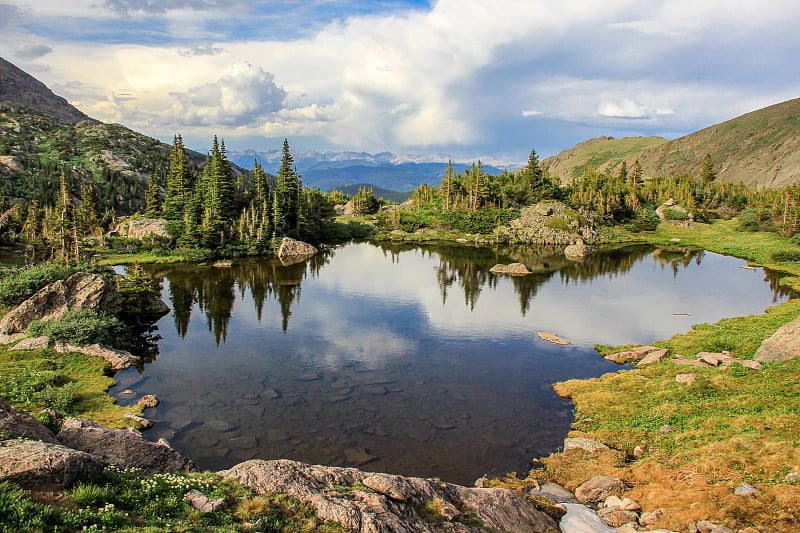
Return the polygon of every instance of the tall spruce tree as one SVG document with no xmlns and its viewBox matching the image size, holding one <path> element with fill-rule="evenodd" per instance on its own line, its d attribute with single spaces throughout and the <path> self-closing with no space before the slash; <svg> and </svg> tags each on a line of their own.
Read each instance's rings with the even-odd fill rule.
<svg viewBox="0 0 800 533">
<path fill-rule="evenodd" d="M 169 169 L 166 178 L 166 191 L 163 209 L 165 218 L 169 220 L 180 220 L 183 216 L 184 208 L 187 201 L 192 194 L 191 171 L 181 135 L 174 136 L 173 146 L 170 152 L 169 163 Z"/>
<path fill-rule="evenodd" d="M 69 262 L 71 257 L 78 255 L 76 230 L 74 220 L 74 201 L 70 188 L 69 179 L 64 171 L 62 170 L 59 181 L 59 190 L 53 215 L 53 231 L 56 238 L 59 258 L 65 263 Z"/>
<path fill-rule="evenodd" d="M 145 214 L 147 217 L 154 218 L 161 216 L 162 212 L 162 208 L 161 191 L 155 180 L 151 177 L 146 190 L 145 201 Z"/>
<path fill-rule="evenodd" d="M 712 159 L 709 153 L 707 153 L 702 161 L 701 172 L 700 176 L 702 185 L 706 186 L 710 184 L 716 180 L 716 172 L 714 168 L 714 164 Z"/>
<path fill-rule="evenodd" d="M 281 165 L 279 169 L 274 193 L 273 216 L 276 236 L 294 236 L 298 227 L 302 184 L 299 176 L 293 165 L 293 159 L 290 152 L 288 141 L 286 138 L 283 145 Z"/>
</svg>

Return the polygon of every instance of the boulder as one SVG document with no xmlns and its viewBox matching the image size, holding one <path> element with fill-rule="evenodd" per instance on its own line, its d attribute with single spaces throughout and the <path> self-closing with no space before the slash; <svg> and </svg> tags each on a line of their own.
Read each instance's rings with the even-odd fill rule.
<svg viewBox="0 0 800 533">
<path fill-rule="evenodd" d="M 278 258 L 282 261 L 301 259 L 305 259 L 318 253 L 318 249 L 307 243 L 289 238 L 290 237 L 283 237 L 277 253 Z"/>
<path fill-rule="evenodd" d="M 736 362 L 745 367 L 754 370 L 763 370 L 763 365 L 757 361 L 751 360 L 737 360 Z"/>
<path fill-rule="evenodd" d="M 640 525 L 644 527 L 652 526 L 659 521 L 664 517 L 664 511 L 661 509 L 657 509 L 651 512 L 646 512 L 642 513 L 639 520 Z"/>
<path fill-rule="evenodd" d="M 122 220 L 112 231 L 122 237 L 137 239 L 141 239 L 150 236 L 154 236 L 169 239 L 170 237 L 166 229 L 166 220 L 162 218 L 147 218 L 141 217 L 137 218 Z"/>
<path fill-rule="evenodd" d="M 575 493 L 576 498 L 583 504 L 596 504 L 602 502 L 611 495 L 622 493 L 626 488 L 625 483 L 621 480 L 617 478 L 606 476 L 595 476 L 576 488 Z"/>
<path fill-rule="evenodd" d="M 546 498 L 556 503 L 579 503 L 572 492 L 555 483 L 549 482 L 540 485 L 538 489 L 532 488 L 527 491 L 530 496 Z"/>
<path fill-rule="evenodd" d="M 48 347 L 49 341 L 48 336 L 39 336 L 37 337 L 32 337 L 26 338 L 21 340 L 10 349 L 12 350 L 28 350 L 43 349 Z"/>
<path fill-rule="evenodd" d="M 68 488 L 78 481 L 83 481 L 102 471 L 104 467 L 102 460 L 98 457 L 85 452 L 72 449 L 62 445 L 30 440 L 10 440 L 0 442 L 0 481 L 10 481 L 25 487 L 39 487 L 43 485 L 56 485 Z"/>
<path fill-rule="evenodd" d="M 566 507 L 567 512 L 561 520 L 559 524 L 562 533 L 616 533 L 616 531 L 609 526 L 599 517 L 595 511 L 579 504 L 562 504 Z"/>
<path fill-rule="evenodd" d="M 697 375 L 693 373 L 687 374 L 677 374 L 675 377 L 675 381 L 678 383 L 690 384 L 696 382 Z"/>
<path fill-rule="evenodd" d="M 564 438 L 564 451 L 572 449 L 579 449 L 590 452 L 596 452 L 596 451 L 609 449 L 608 446 L 596 440 L 583 437 L 577 437 L 573 438 Z"/>
<path fill-rule="evenodd" d="M 606 507 L 597 511 L 598 516 L 608 525 L 614 528 L 618 528 L 626 524 L 631 523 L 638 524 L 638 520 L 639 516 L 636 512 L 628 510 L 623 510 L 616 506 L 609 507 Z"/>
<path fill-rule="evenodd" d="M 94 356 L 100 357 L 109 362 L 112 370 L 117 371 L 127 369 L 132 367 L 138 365 L 141 359 L 124 350 L 118 350 L 107 346 L 96 344 L 81 346 L 57 343 L 55 346 L 55 350 L 60 353 L 76 352 Z"/>
<path fill-rule="evenodd" d="M 205 514 L 209 513 L 221 508 L 225 507 L 226 503 L 224 498 L 208 498 L 205 494 L 195 489 L 191 489 L 186 495 L 186 497 L 194 508 Z"/>
<path fill-rule="evenodd" d="M 754 360 L 760 362 L 782 362 L 800 356 L 800 317 L 799 317 L 779 328 L 772 336 L 764 340 L 754 356 Z"/>
<path fill-rule="evenodd" d="M 154 408 L 158 406 L 161 400 L 155 395 L 145 395 L 138 400 L 137 403 L 144 406 L 144 408 Z"/>
<path fill-rule="evenodd" d="M 520 263 L 512 263 L 507 265 L 501 264 L 497 264 L 490 268 L 489 272 L 496 275 L 499 274 L 503 274 L 515 276 L 521 276 L 531 274 L 531 272 L 524 264 Z"/>
<path fill-rule="evenodd" d="M 759 492 L 757 488 L 756 488 L 750 484 L 746 483 L 742 483 L 735 489 L 734 494 L 742 496 L 746 496 L 754 494 Z"/>
<path fill-rule="evenodd" d="M 196 471 L 197 467 L 191 460 L 181 455 L 171 448 L 145 440 L 137 431 L 125 429 L 112 429 L 87 420 L 66 418 L 57 437 L 66 446 L 96 455 L 108 463 L 123 468 L 139 468 L 146 474 L 186 471 Z"/>
<path fill-rule="evenodd" d="M 610 361 L 618 363 L 639 362 L 645 359 L 650 353 L 657 352 L 662 352 L 663 350 L 653 346 L 646 345 L 633 348 L 629 350 L 614 353 L 604 356 L 604 358 Z M 667 349 L 665 353 L 666 354 L 670 353 Z"/>
<path fill-rule="evenodd" d="M 507 489 L 489 488 L 468 488 L 432 480 L 363 472 L 358 469 L 307 465 L 287 460 L 250 460 L 218 473 L 223 477 L 236 479 L 242 484 L 260 493 L 282 492 L 311 504 L 320 518 L 338 521 L 347 530 L 360 533 L 384 532 L 389 533 L 435 533 L 447 530 L 465 533 L 478 533 L 486 530 L 479 525 L 451 523 L 466 511 L 492 530 L 508 532 L 543 532 L 557 530 L 555 521 L 526 500 L 521 494 Z M 416 512 L 417 506 L 432 503 L 431 507 L 437 509 L 444 525 L 438 526 L 425 521 Z M 360 486 L 368 487 L 375 492 L 361 491 Z"/>
<path fill-rule="evenodd" d="M 38 320 L 50 320 L 58 318 L 69 310 L 81 309 L 99 311 L 114 315 L 120 310 L 120 301 L 115 287 L 103 277 L 97 274 L 89 273 L 77 273 L 64 280 L 59 280 L 44 287 L 5 316 L 0 322 L 0 333 L 8 335 L 25 331 L 32 322 Z"/>
<path fill-rule="evenodd" d="M 726 367 L 730 365 L 734 361 L 734 357 L 730 353 L 721 352 L 723 353 L 709 352 L 699 352 L 697 355 L 697 359 L 705 365 L 717 367 L 717 366 Z"/>
<path fill-rule="evenodd" d="M 646 354 L 637 364 L 637 366 L 643 366 L 664 360 L 670 353 L 670 349 L 655 349 Z"/>
<path fill-rule="evenodd" d="M 12 408 L 5 398 L 0 397 L 0 432 L 2 432 L 17 437 L 26 437 L 53 444 L 60 444 L 51 431 L 35 418 L 26 412 Z"/>
<path fill-rule="evenodd" d="M 576 243 L 568 245 L 564 250 L 564 254 L 567 259 L 574 260 L 582 260 L 589 256 L 593 253 L 590 247 L 584 244 L 583 240 L 579 239 Z"/>
</svg>

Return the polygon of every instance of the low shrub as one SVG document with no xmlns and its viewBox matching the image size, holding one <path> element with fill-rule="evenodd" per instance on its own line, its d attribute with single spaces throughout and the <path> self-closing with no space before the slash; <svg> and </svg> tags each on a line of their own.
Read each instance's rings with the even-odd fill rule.
<svg viewBox="0 0 800 533">
<path fill-rule="evenodd" d="M 739 229 L 745 231 L 753 232 L 762 231 L 770 232 L 776 230 L 772 218 L 772 214 L 770 210 L 766 208 L 752 208 L 743 210 L 739 215 Z"/>
<path fill-rule="evenodd" d="M 34 265 L 8 273 L 0 281 L 0 303 L 7 305 L 16 305 L 22 302 L 44 287 L 55 281 L 66 278 L 79 270 L 77 268 L 55 263 L 45 263 L 38 265 Z"/>
<path fill-rule="evenodd" d="M 71 310 L 63 314 L 60 318 L 46 321 L 35 321 L 29 327 L 29 332 L 35 336 L 47 336 L 51 343 L 69 343 L 75 345 L 81 345 L 98 343 L 115 346 L 124 327 L 117 318 L 89 310 Z"/>
<path fill-rule="evenodd" d="M 564 231 L 570 231 L 571 229 L 567 220 L 559 217 L 551 217 L 546 221 L 545 226 L 549 228 Z"/>
<path fill-rule="evenodd" d="M 772 254 L 772 260 L 776 262 L 800 262 L 800 251 L 780 251 Z"/>
<path fill-rule="evenodd" d="M 73 382 L 68 382 L 61 386 L 57 386 L 50 384 L 36 394 L 34 398 L 45 407 L 61 413 L 70 414 L 71 408 L 76 401 L 78 388 L 77 384 Z"/>
<path fill-rule="evenodd" d="M 441 220 L 443 224 L 467 233 L 478 234 L 491 234 L 499 226 L 506 225 L 512 220 L 519 216 L 518 210 L 514 209 L 483 209 L 478 211 L 460 210 L 455 210 L 447 211 L 441 214 Z"/>
</svg>

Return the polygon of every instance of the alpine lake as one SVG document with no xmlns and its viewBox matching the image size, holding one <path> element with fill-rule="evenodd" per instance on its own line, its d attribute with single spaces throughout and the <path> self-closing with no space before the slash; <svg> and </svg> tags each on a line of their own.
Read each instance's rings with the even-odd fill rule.
<svg viewBox="0 0 800 533">
<path fill-rule="evenodd" d="M 750 267 L 742 260 L 693 249 L 636 246 L 599 251 L 581 263 L 564 259 L 563 248 L 444 245 L 429 246 L 353 243 L 331 249 L 300 263 L 285 265 L 276 259 L 256 258 L 237 260 L 227 267 L 190 264 L 144 265 L 146 272 L 162 281 L 163 298 L 173 310 L 157 323 L 158 354 L 141 368 L 117 373 L 110 394 L 125 406 L 145 394 L 156 394 L 162 402 L 144 415 L 158 424 L 144 434 L 151 441 L 165 436 L 174 448 L 192 458 L 202 469 L 219 470 L 251 458 L 293 460 L 440 479 L 470 485 L 483 474 L 528 473 L 533 459 L 559 450 L 573 420 L 572 403 L 556 396 L 551 385 L 562 380 L 596 377 L 622 368 L 599 357 L 593 345 L 645 344 L 690 330 L 692 324 L 757 313 L 792 296 L 778 284 L 779 274 Z M 519 277 L 490 274 L 493 264 L 523 262 L 534 273 Z M 572 342 L 568 345 L 555 345 L 538 338 L 537 332 L 553 333 Z"/>
</svg>

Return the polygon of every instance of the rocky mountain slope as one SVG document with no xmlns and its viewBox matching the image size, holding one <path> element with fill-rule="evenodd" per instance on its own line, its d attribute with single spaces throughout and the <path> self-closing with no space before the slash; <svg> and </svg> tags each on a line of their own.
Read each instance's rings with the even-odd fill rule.
<svg viewBox="0 0 800 533">
<path fill-rule="evenodd" d="M 128 215 L 144 207 L 145 190 L 150 179 L 155 179 L 163 188 L 171 146 L 118 124 L 105 124 L 87 116 L 48 89 L 45 85 L 0 57 L 0 190 L 16 201 L 33 199 L 41 203 L 53 203 L 61 170 L 69 169 L 74 196 L 79 197 L 82 186 L 93 185 L 103 208 L 112 209 L 117 215 Z M 187 150 L 187 155 L 196 167 L 202 167 L 206 155 Z M 235 176 L 247 172 L 232 164 Z"/>
<path fill-rule="evenodd" d="M 624 160 L 630 170 L 636 158 L 641 163 L 644 178 L 662 175 L 699 175 L 702 160 L 707 153 L 711 155 L 720 181 L 742 183 L 755 187 L 779 188 L 800 181 L 800 99 L 794 99 L 761 109 L 668 142 L 658 138 L 637 138 L 615 139 L 603 137 L 583 143 L 543 161 L 544 167 L 564 180 L 581 175 L 589 164 L 602 171 L 615 173 Z"/>
</svg>

